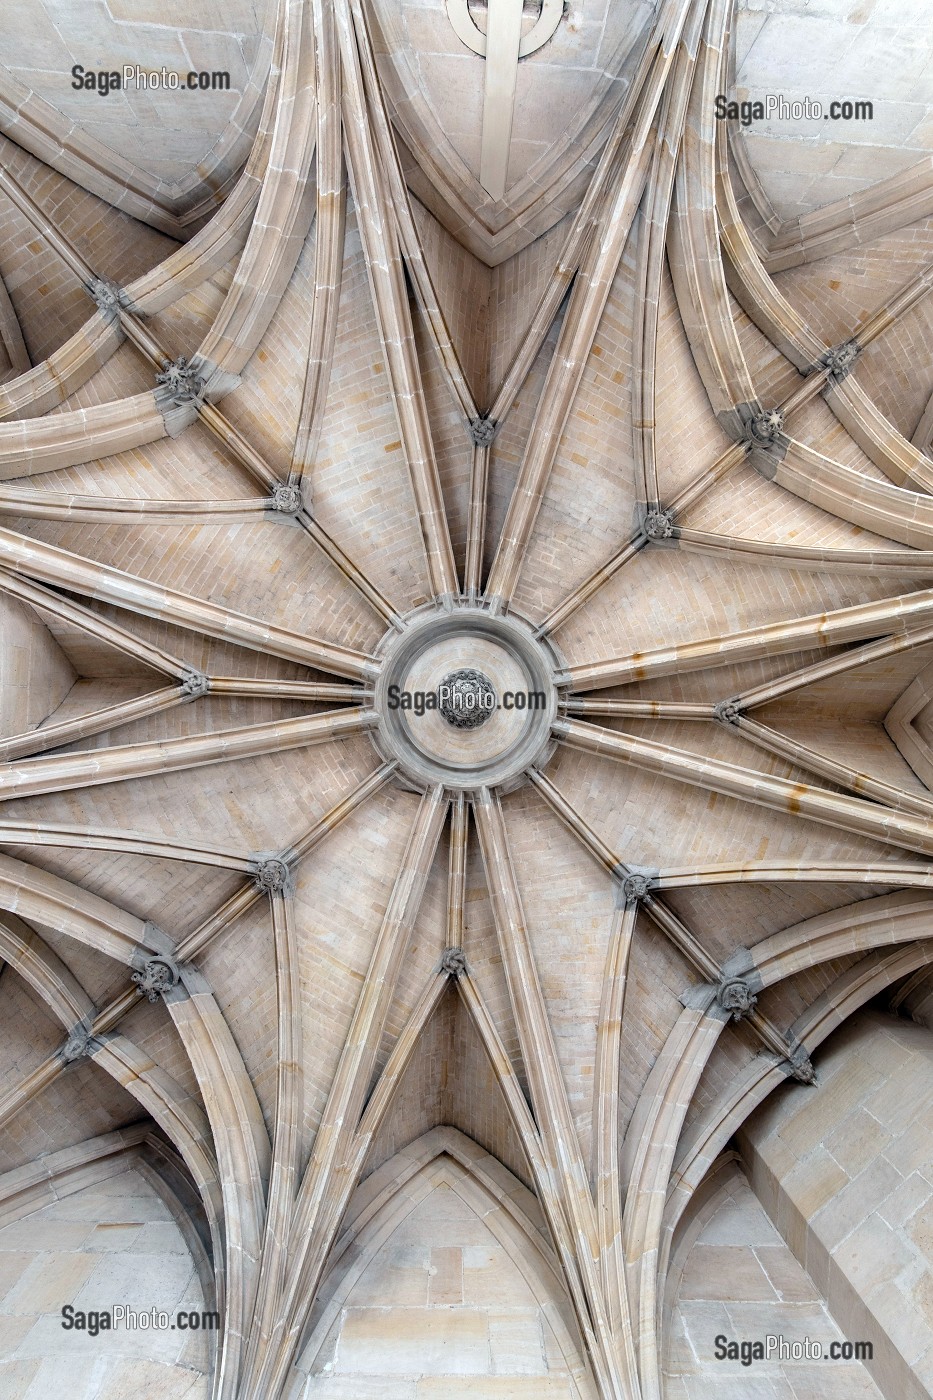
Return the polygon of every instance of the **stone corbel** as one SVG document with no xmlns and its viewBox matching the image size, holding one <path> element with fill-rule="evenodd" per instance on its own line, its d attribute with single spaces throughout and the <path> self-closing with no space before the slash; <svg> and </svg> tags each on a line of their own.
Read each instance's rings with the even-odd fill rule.
<svg viewBox="0 0 933 1400">
<path fill-rule="evenodd" d="M 789 1077 L 807 1085 L 815 1086 L 818 1082 L 815 1069 L 803 1043 L 798 1043 L 781 1066 Z"/>
</svg>

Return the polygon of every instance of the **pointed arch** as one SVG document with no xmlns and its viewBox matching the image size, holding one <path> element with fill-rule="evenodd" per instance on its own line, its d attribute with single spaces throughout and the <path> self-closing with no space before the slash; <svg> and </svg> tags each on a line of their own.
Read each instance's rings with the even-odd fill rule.
<svg viewBox="0 0 933 1400">
<path fill-rule="evenodd" d="M 344 1229 L 337 1240 L 319 1294 L 320 1301 L 314 1323 L 304 1337 L 298 1366 L 309 1367 L 358 1280 L 397 1228 L 440 1184 L 450 1189 L 475 1213 L 509 1254 L 535 1298 L 546 1326 L 551 1330 L 572 1381 L 572 1394 L 582 1400 L 594 1400 L 598 1392 L 589 1372 L 557 1259 L 542 1233 L 537 1200 L 504 1165 L 455 1127 L 432 1129 L 381 1165 L 358 1191 L 350 1205 Z"/>
</svg>

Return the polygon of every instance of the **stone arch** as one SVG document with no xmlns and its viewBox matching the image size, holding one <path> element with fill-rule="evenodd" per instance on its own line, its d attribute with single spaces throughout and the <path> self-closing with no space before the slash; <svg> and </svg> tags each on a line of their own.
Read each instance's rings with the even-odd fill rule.
<svg viewBox="0 0 933 1400">
<path fill-rule="evenodd" d="M 79 1393 L 93 1381 L 106 1393 L 121 1394 L 148 1387 L 168 1400 L 206 1400 L 216 1334 L 200 1324 L 216 1309 L 209 1258 L 193 1222 L 191 1201 L 178 1193 L 167 1146 L 150 1124 L 140 1123 L 57 1152 L 34 1164 L 0 1175 L 0 1311 L 6 1340 L 0 1378 L 3 1393 Z M 115 1317 L 114 1308 L 124 1305 L 140 1315 L 154 1308 L 171 1319 L 168 1327 L 133 1329 Z M 172 1327 L 179 1310 L 199 1314 L 197 1329 Z M 86 1326 L 63 1327 L 62 1307 L 72 1307 L 71 1322 L 83 1313 Z M 147 1338 L 145 1360 L 140 1357 L 140 1340 Z M 110 1313 L 110 1328 L 100 1320 L 102 1313 Z M 89 1324 L 90 1314 L 98 1313 L 98 1324 Z"/>
<path fill-rule="evenodd" d="M 869 1369 L 884 1393 L 914 1400 L 929 1394 L 933 1348 L 930 1289 L 933 1272 L 933 1196 L 928 1181 L 933 1172 L 933 1038 L 928 1028 L 867 1008 L 850 1018 L 825 1044 L 821 1058 L 821 1082 L 814 1093 L 801 1097 L 774 1095 L 745 1122 L 737 1141 L 757 1196 L 798 1260 L 805 1265 L 849 1339 L 869 1340 L 875 1351 Z"/>
<path fill-rule="evenodd" d="M 665 1305 L 669 1318 L 662 1361 L 666 1396 L 705 1393 L 741 1394 L 743 1386 L 795 1386 L 793 1393 L 806 1393 L 806 1387 L 818 1383 L 826 1400 L 878 1400 L 880 1393 L 865 1366 L 854 1359 L 831 1364 L 776 1356 L 744 1367 L 741 1361 L 717 1358 L 716 1339 L 748 1343 L 769 1333 L 797 1343 L 806 1335 L 827 1348 L 832 1341 L 845 1342 L 846 1332 L 833 1317 L 821 1291 L 794 1255 L 753 1191 L 737 1152 L 726 1152 L 718 1160 L 694 1201 L 668 1275 Z"/>
<path fill-rule="evenodd" d="M 306 1377 L 315 1376 L 313 1394 L 341 1396 L 365 1385 L 367 1358 L 380 1355 L 377 1364 L 402 1394 L 411 1375 L 434 1377 L 448 1395 L 472 1394 L 480 1376 L 488 1397 L 523 1394 L 590 1400 L 596 1393 L 585 1363 L 583 1347 L 538 1202 L 508 1169 L 459 1130 L 447 1127 L 432 1130 L 383 1163 L 357 1190 L 310 1323 L 290 1393 L 294 1400 L 305 1393 Z M 385 1311 L 373 1300 L 392 1296 L 408 1300 Z M 455 1362 L 444 1358 L 448 1347 L 458 1353 Z"/>
</svg>

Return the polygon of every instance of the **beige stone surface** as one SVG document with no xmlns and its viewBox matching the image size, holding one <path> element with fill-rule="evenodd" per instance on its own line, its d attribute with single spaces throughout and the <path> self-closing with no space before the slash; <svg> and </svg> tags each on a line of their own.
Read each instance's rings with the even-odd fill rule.
<svg viewBox="0 0 933 1400">
<path fill-rule="evenodd" d="M 775 205 L 786 218 L 853 193 L 922 157 L 928 138 L 928 118 L 930 49 L 915 21 L 923 10 L 908 3 L 893 10 L 842 3 L 809 9 L 804 4 L 791 4 L 773 17 L 744 2 L 738 13 L 736 96 L 762 101 L 766 93 L 781 93 L 789 104 L 807 96 L 829 111 L 829 101 L 840 96 L 885 98 L 883 114 L 880 102 L 876 121 L 861 131 L 857 123 L 831 123 L 828 139 L 813 141 L 814 121 L 773 117 L 745 134 L 752 162 Z"/>
<path fill-rule="evenodd" d="M 929 164 L 930 40 L 923 7 L 820 0 L 767 13 L 741 3 L 547 6 L 552 40 L 518 63 L 506 198 L 489 200 L 478 183 L 485 61 L 458 38 L 442 0 L 291 0 L 285 4 L 71 6 L 47 0 L 0 17 L 0 937 L 0 1393 L 12 1400 L 209 1396 L 214 1400 L 539 1400 L 917 1398 L 933 1389 L 931 965 L 933 530 L 929 354 L 933 187 Z M 396 766 L 381 694 L 396 651 L 422 627 L 457 630 L 455 647 L 421 654 L 409 680 L 430 690 L 452 664 L 486 666 L 501 691 L 519 683 L 507 630 L 526 628 L 552 706 L 513 768 L 476 769 L 483 745 L 502 756 L 521 728 L 502 712 L 470 739 L 432 712 L 418 730 L 437 767 Z M 714 118 L 713 96 L 733 83 L 863 87 L 878 86 L 873 129 L 752 131 L 730 144 Z M 217 100 L 71 96 L 66 74 L 86 44 L 98 57 L 232 72 Z M 225 1331 L 66 1338 L 55 1317 L 62 1302 L 206 1307 L 212 1276 Z M 872 1368 L 795 1363 L 745 1371 L 712 1359 L 711 1338 L 768 1333 L 876 1339 Z M 859 346 L 851 372 L 829 348 Z M 460 14 L 484 30 L 486 5 Z"/>
<path fill-rule="evenodd" d="M 104 1400 L 119 1400 L 131 1375 L 141 1396 L 204 1396 L 209 1357 L 204 1334 L 182 1335 L 173 1325 L 178 1308 L 202 1310 L 206 1304 L 188 1247 L 166 1205 L 131 1163 L 122 1172 L 71 1194 L 0 1229 L 0 1305 L 8 1386 L 16 1376 L 30 1377 L 24 1395 L 52 1394 L 59 1386 L 70 1385 L 69 1393 Z M 111 1311 L 121 1305 L 139 1312 L 166 1311 L 170 1325 L 166 1331 L 115 1326 L 92 1337 L 87 1329 L 63 1331 L 61 1308 L 68 1303 L 76 1312 Z"/>
<path fill-rule="evenodd" d="M 522 1396 L 535 1394 L 566 1396 L 577 1394 L 536 1295 L 509 1254 L 470 1203 L 442 1178 L 372 1254 L 362 1256 L 362 1270 L 347 1294 L 327 1342 L 312 1363 L 303 1396 L 343 1397 L 354 1384 L 358 1395 L 377 1394 L 379 1384 L 392 1387 L 392 1394 L 439 1394 L 464 1395 Z"/>
<path fill-rule="evenodd" d="M 797 1262 L 760 1205 L 741 1170 L 732 1167 L 711 1204 L 705 1223 L 682 1263 L 676 1302 L 671 1312 L 667 1366 L 668 1393 L 700 1396 L 704 1394 L 775 1394 L 805 1400 L 818 1393 L 826 1398 L 879 1395 L 869 1368 L 855 1362 L 778 1359 L 759 1360 L 746 1367 L 736 1361 L 715 1359 L 715 1337 L 737 1342 L 763 1340 L 768 1334 L 783 1338 L 790 1344 L 808 1339 L 828 1351 L 831 1343 L 847 1337 L 802 1266 Z"/>
<path fill-rule="evenodd" d="M 754 1156 L 753 1179 L 761 1182 L 765 1204 L 774 1218 L 794 1231 L 795 1251 L 822 1282 L 835 1316 L 849 1331 L 858 1326 L 875 1342 L 879 1381 L 886 1375 L 908 1377 L 908 1367 L 922 1375 L 932 1339 L 928 1281 L 933 1237 L 926 1223 L 933 1189 L 929 1183 L 929 1105 L 933 1091 L 929 1045 L 923 1027 L 891 1023 L 876 1015 L 866 1016 L 839 1035 L 827 1060 L 824 1085 L 809 1103 L 786 1096 L 750 1123 L 748 1140 Z M 828 1176 L 818 1159 L 830 1153 L 837 1181 L 831 1194 L 817 1204 L 803 1184 L 807 1177 Z M 788 1146 L 798 1165 L 769 1174 L 769 1118 L 774 1135 Z M 910 1147 L 903 1151 L 900 1143 L 910 1135 Z"/>
</svg>

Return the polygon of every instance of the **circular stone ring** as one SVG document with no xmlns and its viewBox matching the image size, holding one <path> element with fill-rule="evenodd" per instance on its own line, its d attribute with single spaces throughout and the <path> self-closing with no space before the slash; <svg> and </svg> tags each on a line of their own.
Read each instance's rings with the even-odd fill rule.
<svg viewBox="0 0 933 1400">
<path fill-rule="evenodd" d="M 551 741 L 551 729 L 557 710 L 557 678 L 562 670 L 558 656 L 520 617 L 493 615 L 472 603 L 440 609 L 430 605 L 407 616 L 402 631 L 392 630 L 383 643 L 373 697 L 378 724 L 369 732 L 382 758 L 395 761 L 408 784 L 420 789 L 439 784 L 458 790 L 518 785 L 526 768 L 541 761 Z"/>
</svg>

